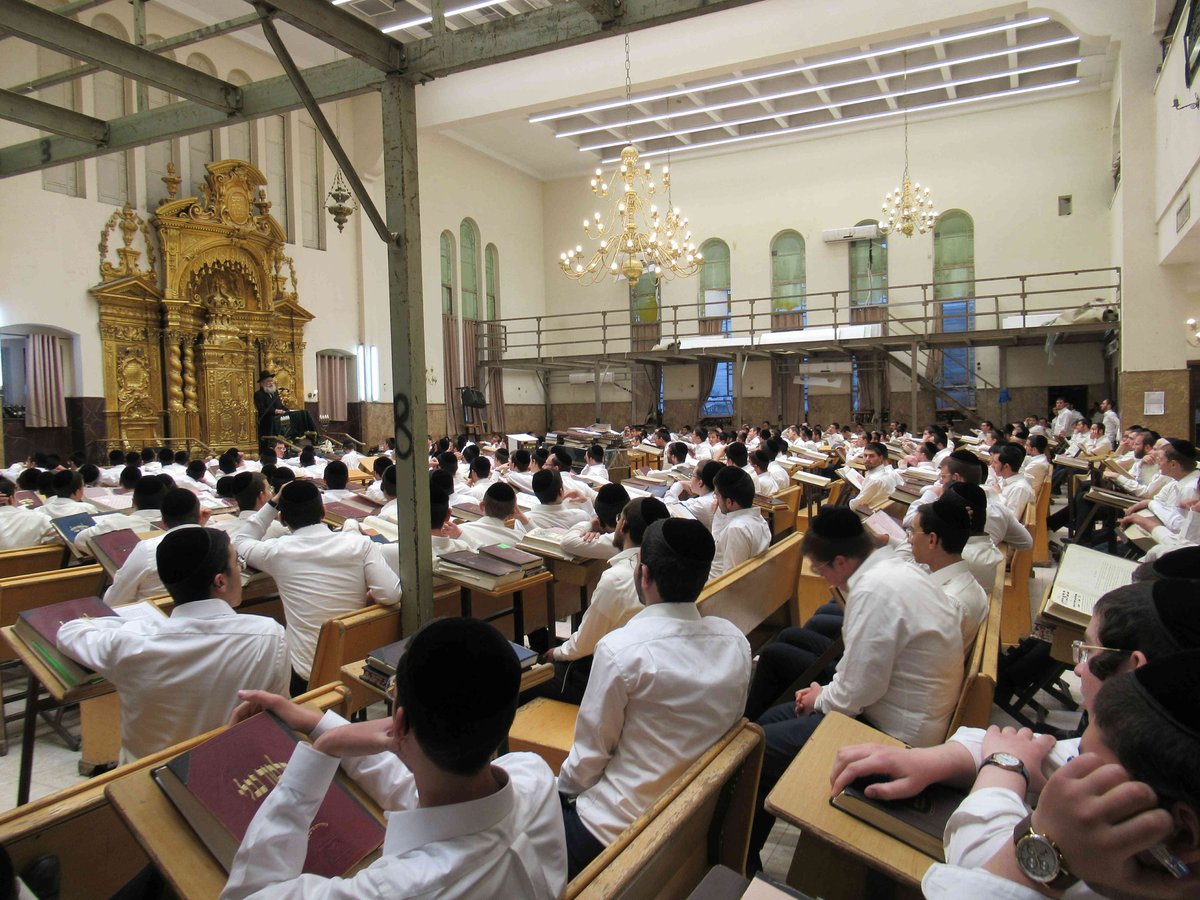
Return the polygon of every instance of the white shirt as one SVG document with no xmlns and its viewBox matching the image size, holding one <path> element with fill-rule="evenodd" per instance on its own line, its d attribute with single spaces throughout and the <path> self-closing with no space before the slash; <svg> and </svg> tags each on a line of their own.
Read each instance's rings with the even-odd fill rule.
<svg viewBox="0 0 1200 900">
<path fill-rule="evenodd" d="M 764 552 L 769 546 L 771 535 L 769 526 L 757 507 L 735 510 L 723 516 L 723 526 L 716 540 L 716 549 L 709 576 L 711 580 L 728 571 L 735 566 Z"/>
<path fill-rule="evenodd" d="M 335 616 L 366 606 L 368 589 L 375 603 L 395 604 L 402 598 L 399 577 L 387 564 L 381 551 L 381 546 L 364 535 L 345 532 L 332 532 L 322 523 L 302 527 L 278 539 L 262 540 L 277 511 L 269 503 L 251 517 L 242 531 L 233 536 L 234 547 L 246 565 L 267 573 L 275 579 L 285 611 L 289 652 L 292 668 L 303 677 L 309 677 L 321 625 Z"/>
<path fill-rule="evenodd" d="M 167 592 L 159 576 L 156 559 L 157 548 L 168 532 L 139 541 L 116 573 L 111 584 L 102 598 L 110 606 L 115 606 L 166 594 Z"/>
<path fill-rule="evenodd" d="M 989 611 L 989 596 L 977 580 L 970 566 L 964 559 L 930 573 L 931 580 L 938 586 L 957 609 L 959 615 L 964 653 L 969 651 L 980 628 L 987 619 Z"/>
<path fill-rule="evenodd" d="M 571 635 L 566 642 L 555 650 L 555 660 L 564 661 L 577 659 L 591 655 L 600 639 L 614 630 L 621 627 L 644 608 L 637 594 L 635 583 L 635 574 L 639 559 L 639 547 L 635 546 L 621 551 L 609 560 L 609 567 L 601 576 L 592 593 L 589 604 L 578 630 Z"/>
<path fill-rule="evenodd" d="M 996 495 L 987 495 L 987 514 L 984 529 L 985 533 L 996 546 L 1002 543 L 1013 549 L 1027 549 L 1033 546 L 1033 539 L 1025 527 L 1008 507 L 1004 505 Z M 918 511 L 922 506 L 935 501 L 941 496 L 942 490 L 940 484 L 932 484 L 923 489 L 921 495 L 910 504 L 902 523 L 906 528 L 911 526 L 915 519 Z M 972 539 L 968 538 L 968 547 Z"/>
<path fill-rule="evenodd" d="M 539 504 L 527 512 L 531 527 L 554 527 L 569 528 L 574 525 L 582 523 L 590 523 L 591 517 L 587 511 L 581 508 L 569 506 L 563 503 L 545 504 Z"/>
<path fill-rule="evenodd" d="M 1153 562 L 1164 554 L 1180 548 L 1200 545 L 1200 515 L 1194 508 L 1187 512 L 1179 532 L 1173 532 L 1162 525 L 1157 526 L 1150 532 L 1157 543 L 1149 550 L 1143 558 L 1142 562 Z"/>
<path fill-rule="evenodd" d="M 517 528 L 509 528 L 502 519 L 486 516 L 477 520 L 463 523 L 460 527 L 460 540 L 469 550 L 477 550 L 481 547 L 502 543 L 515 543 L 520 540 L 524 530 L 517 521 Z"/>
<path fill-rule="evenodd" d="M 1135 458 L 1130 465 L 1131 476 L 1116 474 L 1113 480 L 1123 490 L 1140 499 L 1148 499 L 1153 497 L 1172 480 L 1168 476 L 1161 473 L 1157 465 L 1144 457 L 1140 459 Z"/>
<path fill-rule="evenodd" d="M 388 498 L 384 493 L 381 480 L 373 480 L 367 487 L 364 492 L 365 497 L 375 503 L 384 504 Z"/>
<path fill-rule="evenodd" d="M 97 517 L 95 524 L 76 533 L 74 544 L 82 551 L 87 551 L 86 541 L 94 536 L 112 531 L 132 528 L 137 531 L 144 531 L 150 529 L 153 523 L 161 519 L 161 511 L 157 509 L 149 509 L 143 510 L 132 508 L 126 513 L 107 514 Z"/>
<path fill-rule="evenodd" d="M 488 489 L 499 480 L 494 474 L 485 479 L 480 479 L 471 484 L 466 492 L 472 496 L 477 502 L 482 502 L 484 495 Z"/>
<path fill-rule="evenodd" d="M 1105 436 L 1114 448 L 1119 443 L 1121 434 L 1120 421 L 1118 414 L 1114 410 L 1110 409 L 1103 413 L 1102 421 L 1105 431 Z"/>
<path fill-rule="evenodd" d="M 603 533 L 590 541 L 584 540 L 584 536 L 592 532 L 590 523 L 579 523 L 568 528 L 561 542 L 562 549 L 567 553 L 576 557 L 591 559 L 610 559 L 616 555 L 617 551 L 613 544 L 613 533 Z"/>
<path fill-rule="evenodd" d="M 886 462 L 866 472 L 863 484 L 857 496 L 849 501 L 849 507 L 857 512 L 869 513 L 873 507 L 883 504 L 890 495 L 903 480 L 899 472 Z"/>
<path fill-rule="evenodd" d="M 742 717 L 750 676 L 750 649 L 745 637 L 730 621 L 716 617 L 702 617 L 694 603 L 655 603 L 634 616 L 627 624 L 603 637 L 595 648 L 589 680 L 576 723 L 572 749 L 559 774 L 558 790 L 577 797 L 576 809 L 584 826 L 602 843 L 609 844 L 642 814 L 684 770 Z"/>
<path fill-rule="evenodd" d="M 608 482 L 610 478 L 608 470 L 605 465 L 597 463 L 592 463 L 583 467 L 579 475 L 588 477 Z"/>
<path fill-rule="evenodd" d="M 0 506 L 0 550 L 11 550 L 54 542 L 57 532 L 47 517 L 34 510 L 18 506 Z"/>
<path fill-rule="evenodd" d="M 1034 455 L 1030 454 L 1026 456 L 1020 471 L 1028 478 L 1035 492 L 1039 489 L 1041 485 L 1051 473 L 1051 465 L 1047 458 L 1044 454 Z"/>
<path fill-rule="evenodd" d="M 997 496 L 1018 520 L 1022 518 L 1027 505 L 1035 501 L 1036 493 L 1028 478 L 1019 473 L 1006 477 L 997 476 L 994 481 L 989 483 L 988 490 L 993 496 Z"/>
<path fill-rule="evenodd" d="M 977 582 L 989 596 L 994 589 L 999 570 L 998 565 L 1005 558 L 987 533 L 969 536 L 962 552 L 963 558 Z"/>
<path fill-rule="evenodd" d="M 843 635 L 845 649 L 832 681 L 823 689 L 816 702 L 817 712 L 841 712 L 849 716 L 865 715 L 875 727 L 914 746 L 931 746 L 942 741 L 960 691 L 963 672 L 963 647 L 958 612 L 941 590 L 915 565 L 897 557 L 889 548 L 883 548 L 871 554 L 848 580 Z"/>
<path fill-rule="evenodd" d="M 206 527 L 217 528 L 227 532 L 231 537 L 243 530 L 247 523 L 255 514 L 256 510 L 240 510 L 235 516 L 214 517 Z M 263 538 L 264 540 L 279 537 L 288 534 L 288 529 L 276 520 L 271 522 Z"/>
<path fill-rule="evenodd" d="M 114 684 L 121 697 L 122 763 L 143 757 L 225 724 L 238 702 L 236 692 L 241 689 L 257 689 L 286 694 L 289 676 L 283 627 L 269 617 L 237 613 L 222 599 L 209 599 L 178 605 L 168 617 L 127 619 L 112 617 L 73 620 L 60 626 L 57 646 L 76 660 L 96 670 Z"/>
<path fill-rule="evenodd" d="M 767 475 L 774 481 L 774 490 L 770 493 L 779 493 L 789 487 L 791 479 L 789 472 L 781 463 L 773 460 L 768 466 Z"/>
<path fill-rule="evenodd" d="M 54 496 L 45 499 L 42 506 L 37 508 L 40 513 L 50 519 L 79 514 L 96 515 L 100 512 L 99 508 L 89 502 L 65 497 Z"/>
<path fill-rule="evenodd" d="M 1113 446 L 1104 435 L 1098 437 L 1094 437 L 1089 434 L 1083 440 L 1082 445 L 1086 454 L 1091 455 L 1095 455 L 1111 451 Z"/>
<path fill-rule="evenodd" d="M 1075 422 L 1083 420 L 1083 415 L 1076 410 L 1068 407 L 1065 407 L 1056 414 L 1051 426 L 1052 433 L 1056 436 L 1064 436 L 1070 433 Z"/>
<path fill-rule="evenodd" d="M 480 799 L 439 807 L 419 808 L 416 782 L 410 770 L 391 752 L 340 759 L 341 767 L 382 807 L 388 819 L 381 857 L 349 879 L 328 879 L 301 873 L 307 849 L 307 831 L 338 769 L 339 759 L 322 753 L 302 741 L 296 748 L 280 780 L 255 815 L 239 849 L 221 898 L 227 900 L 256 896 L 366 900 L 370 898 L 427 898 L 441 900 L 512 897 L 553 900 L 565 890 L 567 865 L 561 808 L 552 773 L 545 762 L 532 753 L 511 753 L 498 757 L 491 766 L 502 786 L 496 793 Z M 348 723 L 328 711 L 311 735 L 315 738 L 325 731 Z"/>
<path fill-rule="evenodd" d="M 686 508 L 695 519 L 711 530 L 713 529 L 716 506 L 716 493 L 710 492 L 709 494 L 688 498 L 677 503 Z"/>
<path fill-rule="evenodd" d="M 532 493 L 532 478 L 534 473 L 529 471 L 521 472 L 511 471 L 506 474 L 506 480 L 514 489 L 527 493 Z"/>
<path fill-rule="evenodd" d="M 1149 513 L 1154 516 L 1171 532 L 1178 533 L 1184 525 L 1185 513 L 1180 504 L 1195 498 L 1198 480 L 1200 480 L 1200 469 L 1195 469 L 1177 481 L 1173 480 L 1165 485 L 1149 502 L 1148 509 Z"/>
</svg>

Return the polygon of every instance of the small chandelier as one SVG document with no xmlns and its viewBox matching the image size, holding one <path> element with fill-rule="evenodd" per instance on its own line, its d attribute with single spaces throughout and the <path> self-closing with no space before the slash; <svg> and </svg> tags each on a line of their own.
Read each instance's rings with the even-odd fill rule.
<svg viewBox="0 0 1200 900">
<path fill-rule="evenodd" d="M 349 187 L 339 166 L 330 190 L 327 195 L 326 209 L 333 218 L 340 232 L 342 232 L 346 223 L 357 208 L 357 203 Z"/>
<path fill-rule="evenodd" d="M 655 184 L 650 163 L 640 163 L 638 151 L 631 140 L 621 153 L 619 166 L 608 180 L 598 167 L 590 181 L 591 192 L 600 198 L 607 198 L 611 186 L 621 181 L 621 197 L 605 221 L 600 211 L 583 220 L 583 230 L 588 240 L 600 242 L 598 248 L 589 255 L 581 244 L 560 254 L 559 266 L 565 275 L 585 285 L 598 283 L 606 277 L 623 278 L 633 287 L 647 270 L 660 278 L 686 277 L 696 274 L 703 264 L 702 254 L 695 248 L 685 215 L 670 203 L 670 166 L 662 167 L 660 182 Z M 631 91 L 629 38 L 625 35 L 627 142 Z M 660 187 L 667 195 L 666 208 L 662 211 L 648 199 L 658 193 Z"/>
<path fill-rule="evenodd" d="M 903 123 L 904 135 L 904 166 L 901 184 L 886 195 L 881 209 L 885 219 L 879 224 L 879 231 L 885 235 L 897 231 L 908 237 L 913 236 L 914 232 L 924 235 L 934 228 L 939 212 L 935 209 L 928 186 L 922 188 L 919 182 L 914 184 L 909 177 L 907 73 L 907 62 L 905 53 L 902 101 L 904 105 Z"/>
</svg>

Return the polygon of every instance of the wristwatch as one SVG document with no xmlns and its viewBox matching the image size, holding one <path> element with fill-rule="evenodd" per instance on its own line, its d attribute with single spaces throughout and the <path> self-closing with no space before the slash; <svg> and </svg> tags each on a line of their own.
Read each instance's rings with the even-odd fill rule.
<svg viewBox="0 0 1200 900">
<path fill-rule="evenodd" d="M 1031 880 L 1059 891 L 1067 889 L 1077 882 L 1078 878 L 1070 873 L 1061 852 L 1057 846 L 1047 835 L 1037 833 L 1032 826 L 1032 813 L 1022 820 L 1014 829 L 1013 836 L 1017 863 L 1023 874 Z"/>
<path fill-rule="evenodd" d="M 1027 791 L 1029 787 L 1030 779 L 1026 767 L 1020 758 L 1013 754 L 1002 751 L 991 754 L 981 763 L 980 770 L 990 765 L 1019 774 L 1024 778 Z"/>
</svg>

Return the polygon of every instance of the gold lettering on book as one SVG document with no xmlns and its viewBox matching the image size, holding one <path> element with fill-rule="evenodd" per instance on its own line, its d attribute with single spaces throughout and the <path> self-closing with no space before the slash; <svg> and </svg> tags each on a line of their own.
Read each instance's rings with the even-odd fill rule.
<svg viewBox="0 0 1200 900">
<path fill-rule="evenodd" d="M 279 781 L 286 766 L 286 762 L 279 762 L 271 760 L 269 756 L 264 756 L 266 763 L 256 768 L 247 776 L 243 779 L 234 779 L 234 785 L 239 795 L 249 797 L 255 800 L 259 800 L 271 791 Z"/>
</svg>

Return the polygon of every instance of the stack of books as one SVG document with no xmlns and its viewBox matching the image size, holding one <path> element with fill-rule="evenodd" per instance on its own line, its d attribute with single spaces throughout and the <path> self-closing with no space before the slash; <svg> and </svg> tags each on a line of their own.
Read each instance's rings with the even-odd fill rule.
<svg viewBox="0 0 1200 900">
<path fill-rule="evenodd" d="M 14 632 L 55 674 L 62 683 L 69 688 L 88 683 L 103 681 L 102 677 L 57 649 L 57 637 L 60 627 L 66 622 L 85 617 L 90 618 L 110 617 L 118 614 L 99 598 L 92 596 L 56 603 L 20 612 L 14 626 Z"/>
<path fill-rule="evenodd" d="M 461 583 L 492 592 L 498 592 L 543 570 L 543 559 L 509 544 L 497 544 L 482 548 L 478 551 L 456 551 L 440 555 L 434 565 L 434 572 Z"/>
<path fill-rule="evenodd" d="M 340 527 L 347 519 L 354 519 L 358 520 L 377 515 L 382 507 L 363 497 L 348 497 L 342 500 L 326 503 L 324 521 L 336 527 Z"/>
<path fill-rule="evenodd" d="M 367 656 L 361 678 L 366 682 L 390 695 L 394 693 L 396 672 L 399 661 L 405 651 L 409 639 L 405 638 L 371 651 Z M 522 645 L 510 641 L 522 670 L 532 667 L 538 659 L 538 654 Z"/>
<path fill-rule="evenodd" d="M 560 527 L 536 527 L 526 532 L 521 538 L 517 546 L 521 549 L 544 556 L 569 561 L 574 561 L 575 557 L 563 549 L 562 542 L 567 533 L 567 529 Z"/>
</svg>

